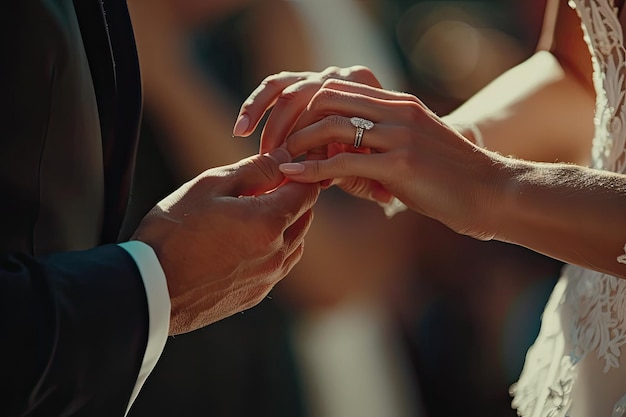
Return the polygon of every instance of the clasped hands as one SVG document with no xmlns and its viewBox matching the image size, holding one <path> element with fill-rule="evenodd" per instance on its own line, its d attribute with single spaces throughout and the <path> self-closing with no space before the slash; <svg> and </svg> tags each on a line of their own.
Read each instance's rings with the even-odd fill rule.
<svg viewBox="0 0 626 417">
<path fill-rule="evenodd" d="M 254 131 L 264 114 L 270 112 L 261 137 L 261 153 L 282 147 L 294 158 L 306 155 L 304 161 L 281 164 L 279 168 L 289 180 L 305 183 L 321 182 L 324 186 L 336 184 L 352 195 L 386 204 L 396 197 L 412 210 L 441 221 L 457 232 L 481 237 L 482 231 L 472 229 L 481 222 L 476 217 L 481 213 L 495 178 L 494 169 L 498 167 L 499 156 L 480 149 L 447 125 L 413 95 L 382 89 L 374 74 L 366 67 L 356 66 L 347 68 L 331 67 L 320 73 L 302 73 L 284 72 L 267 77 L 242 105 L 233 133 L 237 136 L 247 136 Z M 361 132 L 363 136 L 355 142 L 355 125 L 350 121 L 354 116 L 374 122 L 373 128 Z M 358 150 L 354 145 L 360 143 Z"/>
<path fill-rule="evenodd" d="M 486 216 L 485 203 L 495 201 L 488 196 L 497 177 L 498 156 L 479 149 L 444 123 L 413 95 L 383 90 L 369 69 L 359 66 L 341 69 L 334 67 L 319 73 L 281 73 L 267 78 L 244 103 L 234 129 L 234 135 L 247 136 L 255 129 L 266 112 L 272 109 L 263 130 L 260 153 L 231 165 L 209 169 L 189 181 L 154 207 L 142 221 L 132 237 L 153 247 L 165 274 L 171 303 L 170 335 L 189 332 L 256 305 L 289 272 L 302 256 L 304 239 L 312 220 L 312 209 L 322 186 L 338 185 L 355 196 L 386 203 L 396 197 L 414 211 L 439 220 L 458 232 L 480 237 Z M 350 121 L 354 116 L 374 122 L 373 127 L 355 134 L 356 127 Z M 302 162 L 291 162 L 300 155 L 307 155 Z"/>
</svg>

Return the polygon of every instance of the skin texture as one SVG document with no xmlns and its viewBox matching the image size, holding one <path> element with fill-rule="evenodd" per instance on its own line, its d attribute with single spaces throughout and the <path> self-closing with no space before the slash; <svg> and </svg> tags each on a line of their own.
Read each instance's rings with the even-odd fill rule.
<svg viewBox="0 0 626 417">
<path fill-rule="evenodd" d="M 626 266 L 616 259 L 624 253 L 626 222 L 619 208 L 626 206 L 626 176 L 584 168 L 593 134 L 592 122 L 594 97 L 591 89 L 589 56 L 574 12 L 561 2 L 558 6 L 549 5 L 548 10 L 556 10 L 554 24 L 547 24 L 540 50 L 528 60 L 496 80 L 444 121 L 428 109 L 415 97 L 362 84 L 364 68 L 332 69 L 341 77 L 287 73 L 279 74 L 263 84 L 242 106 L 241 113 L 249 118 L 248 129 L 235 129 L 235 133 L 246 135 L 258 121 L 258 116 L 274 106 L 264 131 L 272 131 L 279 139 L 263 144 L 265 150 L 283 143 L 294 157 L 309 151 L 309 161 L 282 165 L 281 169 L 290 179 L 303 182 L 332 181 L 354 195 L 384 202 L 395 196 L 413 210 L 442 222 L 454 231 L 480 239 L 495 239 L 527 247 L 560 260 L 626 278 Z M 376 122 L 374 128 L 366 132 L 363 141 L 369 153 L 350 152 L 355 132 L 348 119 L 356 115 Z M 470 132 L 456 131 L 451 125 L 461 122 L 476 124 L 484 134 L 486 147 L 510 156 L 475 147 Z M 576 162 L 582 166 L 565 164 L 561 161 Z M 288 101 L 294 108 L 284 110 Z"/>
<path fill-rule="evenodd" d="M 259 132 L 246 140 L 232 137 L 232 124 L 241 101 L 221 86 L 219 80 L 198 65 L 196 58 L 190 53 L 188 42 L 197 24 L 210 26 L 230 15 L 234 9 L 239 9 L 235 31 L 245 33 L 245 63 L 238 84 L 250 91 L 263 80 L 266 75 L 283 69 L 302 70 L 322 65 L 313 46 L 315 42 L 295 2 L 279 0 L 250 1 L 240 0 L 233 2 L 230 13 L 223 6 L 230 2 L 204 2 L 201 11 L 193 1 L 165 0 L 133 0 L 129 4 L 141 62 L 144 91 L 145 118 L 159 134 L 152 138 L 160 150 L 174 180 L 182 182 L 210 167 L 224 165 L 248 156 L 258 148 Z M 298 264 L 273 292 L 274 299 L 281 303 L 288 303 L 290 309 L 303 312 L 331 309 L 353 299 L 370 299 L 387 303 L 386 294 L 392 292 L 395 298 L 408 269 L 414 262 L 414 250 L 417 237 L 415 216 L 399 216 L 391 222 L 381 215 L 380 207 L 335 193 L 327 193 L 316 202 L 315 224 L 307 234 L 307 250 Z M 370 71 L 363 68 L 361 82 L 376 81 Z M 275 135 L 270 131 L 264 133 L 264 141 L 271 141 Z M 339 76 L 330 70 L 321 77 Z M 342 252 L 342 262 L 335 261 L 337 252 Z M 369 224 L 368 230 L 359 228 L 363 224 Z M 193 21 L 181 17 L 194 15 Z M 362 253 L 372 254 L 364 260 Z M 284 108 L 291 108 L 287 99 Z"/>
<path fill-rule="evenodd" d="M 193 33 L 200 28 L 218 26 L 223 19 L 242 12 L 245 30 L 251 33 L 247 57 L 251 64 L 244 69 L 251 80 L 241 80 L 254 86 L 266 74 L 279 68 L 295 68 L 299 62 L 306 68 L 310 66 L 303 31 L 290 3 L 279 0 L 262 1 L 133 0 L 128 3 L 138 47 L 144 91 L 145 114 L 155 121 L 152 127 L 161 133 L 154 140 L 167 162 L 173 181 L 180 184 L 210 168 L 227 165 L 253 154 L 255 147 L 249 142 L 231 139 L 231 121 L 238 104 L 215 79 L 199 67 L 190 45 Z M 256 304 L 277 283 L 277 278 L 285 275 L 302 255 L 302 235 L 308 228 L 310 214 L 304 209 L 297 213 L 297 202 L 307 206 L 313 202 L 293 192 L 294 184 L 287 185 L 287 189 L 257 198 L 235 198 L 241 191 L 228 189 L 240 177 L 229 168 L 208 171 L 181 187 L 197 196 L 192 201 L 213 196 L 207 209 L 213 218 L 207 229 L 182 216 L 187 223 L 182 227 L 177 224 L 184 212 L 173 196 L 161 202 L 145 219 L 166 230 L 179 230 L 181 235 L 162 245 L 161 258 L 167 257 L 173 262 L 192 256 L 186 243 L 177 241 L 196 241 L 201 261 L 187 262 L 183 267 L 189 270 L 188 282 L 169 283 L 173 309 L 172 333 L 180 333 L 204 325 Z M 276 187 L 283 177 L 275 168 L 261 167 L 262 191 Z M 271 21 L 279 22 L 268 28 L 264 27 Z M 260 173 L 245 173 L 247 179 Z M 280 47 L 276 47 L 276 38 L 281 40 Z"/>
<path fill-rule="evenodd" d="M 286 275 L 302 256 L 303 240 L 312 220 L 312 207 L 319 193 L 319 186 L 294 183 L 288 183 L 276 189 L 284 179 L 278 168 L 278 163 L 288 161 L 288 155 L 279 150 L 269 155 L 257 155 L 228 166 L 208 170 L 191 180 L 160 202 L 144 219 L 132 238 L 141 240 L 153 247 L 166 275 L 172 305 L 170 325 L 170 335 L 189 332 L 256 305 L 265 297 L 278 281 Z"/>
</svg>

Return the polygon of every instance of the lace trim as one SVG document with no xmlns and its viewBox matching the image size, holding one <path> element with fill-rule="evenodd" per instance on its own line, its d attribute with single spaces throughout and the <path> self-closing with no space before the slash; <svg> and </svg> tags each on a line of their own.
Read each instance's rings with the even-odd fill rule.
<svg viewBox="0 0 626 417">
<path fill-rule="evenodd" d="M 592 150 L 592 161 L 595 168 L 624 173 L 626 168 L 626 108 L 625 104 L 626 92 L 626 52 L 623 45 L 623 35 L 617 9 L 608 1 L 570 0 L 569 5 L 577 10 L 582 22 L 582 28 L 592 56 L 593 74 L 593 80 L 596 93 L 595 135 Z"/>
<path fill-rule="evenodd" d="M 570 0 L 569 5 L 577 9 L 582 22 L 582 26 L 592 57 L 594 85 L 597 93 L 595 122 L 595 134 L 592 150 L 593 167 L 623 173 L 626 167 L 626 52 L 623 45 L 623 34 L 618 14 L 618 9 L 608 1 Z M 615 310 L 615 304 L 625 297 L 618 294 L 625 289 L 622 281 L 617 278 L 601 274 L 595 274 L 594 298 L 581 296 L 590 288 L 580 288 L 571 295 L 581 297 L 582 304 L 594 309 L 593 311 L 581 311 L 579 327 L 576 336 L 592 333 L 589 327 L 602 329 L 601 343 L 594 337 L 583 337 L 575 343 L 579 350 L 584 346 L 591 348 L 599 347 L 599 353 L 607 362 L 604 373 L 612 367 L 619 367 L 617 356 L 613 352 L 623 345 L 624 341 L 616 335 L 613 340 L 607 336 L 610 327 L 613 333 L 625 333 L 623 323 L 623 310 Z M 623 253 L 615 260 L 620 263 L 626 263 L 626 244 Z M 603 310 L 603 320 L 597 321 L 594 314 Z"/>
<path fill-rule="evenodd" d="M 564 275 L 555 289 L 543 315 L 541 331 L 534 346 L 529 350 L 525 366 L 518 383 L 511 389 L 514 395 L 513 406 L 518 408 L 518 414 L 546 417 L 565 417 L 572 407 L 571 391 L 576 381 L 576 365 L 592 354 L 604 363 L 604 374 L 619 366 L 621 349 L 626 343 L 626 280 L 569 265 L 564 270 Z M 623 45 L 622 30 L 617 10 L 609 0 L 570 0 L 568 4 L 576 9 L 581 19 L 584 36 L 591 52 L 593 68 L 593 80 L 596 93 L 595 133 L 592 149 L 592 167 L 624 173 L 626 168 L 626 53 Z M 613 417 L 626 416 L 626 394 L 614 406 Z M 617 257 L 615 261 L 626 264 L 626 244 L 624 254 Z"/>
<path fill-rule="evenodd" d="M 588 354 L 595 351 L 599 359 L 604 359 L 605 365 L 602 372 L 606 373 L 612 368 L 618 368 L 621 349 L 626 343 L 626 281 L 606 274 L 597 273 L 579 268 L 572 267 L 568 269 L 572 279 L 566 291 L 566 299 L 571 300 L 568 304 L 569 313 L 564 316 L 572 318 L 568 328 L 563 329 L 571 336 L 571 348 L 570 355 L 574 364 L 580 361 Z"/>
</svg>

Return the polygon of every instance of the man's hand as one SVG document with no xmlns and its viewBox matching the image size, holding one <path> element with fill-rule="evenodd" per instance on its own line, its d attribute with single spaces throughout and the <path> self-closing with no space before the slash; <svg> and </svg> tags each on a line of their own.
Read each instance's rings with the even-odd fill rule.
<svg viewBox="0 0 626 417">
<path fill-rule="evenodd" d="M 279 163 L 287 162 L 291 159 L 285 149 L 277 149 L 269 155 L 256 155 L 231 165 L 208 170 L 191 180 L 158 204 L 143 220 L 132 238 L 148 244 L 155 250 L 166 276 L 172 306 L 170 326 L 170 334 L 179 334 L 197 329 L 258 304 L 281 278 L 286 275 L 302 256 L 303 240 L 312 220 L 312 207 L 319 193 L 319 185 L 287 183 L 279 187 L 284 179 L 278 168 Z"/>
</svg>

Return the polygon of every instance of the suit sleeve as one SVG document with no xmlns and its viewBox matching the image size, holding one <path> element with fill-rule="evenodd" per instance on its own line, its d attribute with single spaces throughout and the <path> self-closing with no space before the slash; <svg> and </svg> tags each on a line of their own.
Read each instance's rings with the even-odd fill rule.
<svg viewBox="0 0 626 417">
<path fill-rule="evenodd" d="M 0 254 L 0 368 L 3 387 L 0 391 L 0 416 L 44 416 L 61 415 L 84 416 L 123 416 L 139 373 L 148 339 L 148 308 L 144 286 L 138 268 L 128 252 L 116 245 L 108 245 L 85 251 L 60 253 L 41 258 L 36 258 L 21 254 Z"/>
</svg>

